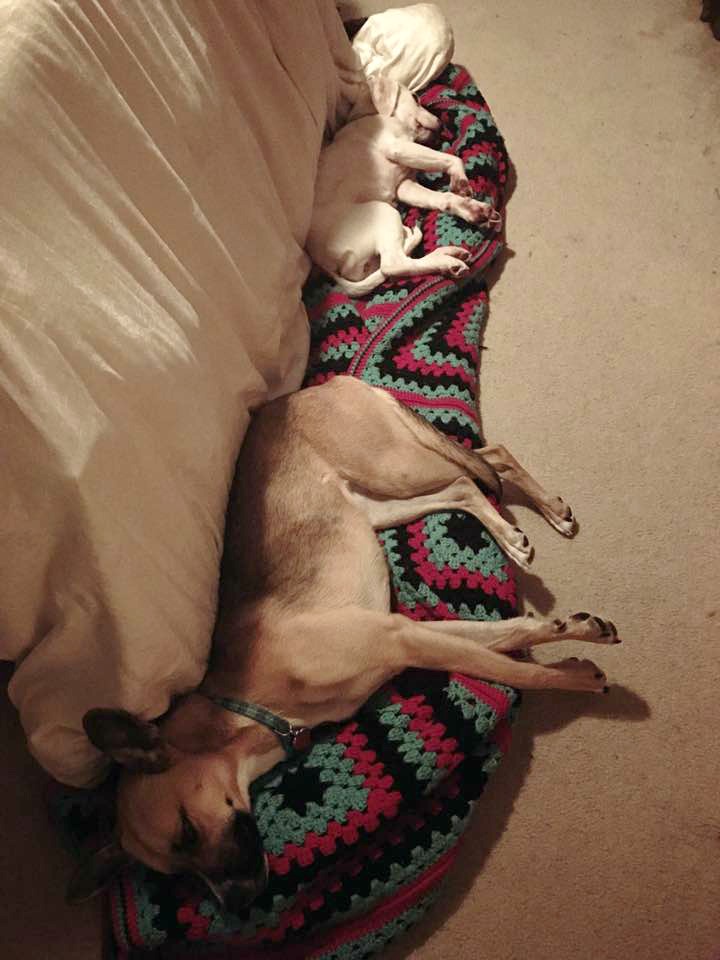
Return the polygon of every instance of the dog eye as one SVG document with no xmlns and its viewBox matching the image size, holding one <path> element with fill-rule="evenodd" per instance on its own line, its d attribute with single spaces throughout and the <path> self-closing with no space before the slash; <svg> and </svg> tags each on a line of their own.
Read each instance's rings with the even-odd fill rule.
<svg viewBox="0 0 720 960">
<path fill-rule="evenodd" d="M 190 820 L 183 807 L 180 811 L 181 825 L 180 839 L 172 844 L 173 851 L 177 853 L 190 853 L 199 845 L 199 834 L 197 830 Z"/>
</svg>

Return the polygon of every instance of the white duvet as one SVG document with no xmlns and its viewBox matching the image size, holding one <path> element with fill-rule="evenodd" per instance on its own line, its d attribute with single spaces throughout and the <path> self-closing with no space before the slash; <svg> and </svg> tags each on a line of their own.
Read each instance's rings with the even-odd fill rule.
<svg viewBox="0 0 720 960">
<path fill-rule="evenodd" d="M 9 687 L 34 755 L 51 774 L 68 784 L 89 785 L 104 771 L 81 729 L 82 714 L 93 705 L 121 706 L 152 718 L 164 712 L 172 695 L 201 681 L 211 635 L 227 488 L 251 407 L 300 385 L 309 340 L 299 292 L 309 266 L 303 252 L 323 131 L 339 109 L 339 68 L 351 66 L 351 50 L 330 0 L 0 0 L 0 657 L 19 663 Z"/>
<path fill-rule="evenodd" d="M 94 706 L 117 706 L 153 719 L 165 712 L 172 696 L 200 683 L 212 633 L 227 491 L 251 408 L 299 386 L 307 359 L 308 331 L 299 293 L 309 266 L 303 247 L 311 215 L 314 179 L 324 131 L 345 114 L 357 78 L 357 61 L 330 0 L 0 0 L 0 658 L 17 661 L 9 690 L 36 759 L 56 778 L 71 785 L 90 786 L 104 774 L 104 763 L 82 732 L 81 716 Z M 415 90 L 446 65 L 453 36 L 435 7 L 421 6 L 372 17 L 357 40 L 358 57 L 373 73 L 382 63 Z"/>
</svg>

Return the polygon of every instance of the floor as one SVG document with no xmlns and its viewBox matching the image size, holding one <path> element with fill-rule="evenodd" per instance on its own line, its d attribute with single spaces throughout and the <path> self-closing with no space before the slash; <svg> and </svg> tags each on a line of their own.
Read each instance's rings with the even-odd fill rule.
<svg viewBox="0 0 720 960">
<path fill-rule="evenodd" d="M 588 5 L 569 0 L 438 0 L 456 29 L 456 61 L 468 66 L 492 107 L 517 169 L 517 184 L 508 211 L 508 253 L 496 273 L 481 376 L 483 422 L 488 439 L 505 442 L 528 467 L 572 504 L 581 522 L 576 540 L 562 541 L 521 503 L 510 508 L 537 546 L 534 573 L 521 583 L 526 607 L 543 613 L 586 609 L 614 619 L 625 643 L 598 655 L 614 684 L 610 696 L 594 699 L 561 694 L 528 694 L 511 754 L 487 789 L 465 840 L 459 863 L 432 912 L 409 935 L 386 951 L 387 960 L 480 960 L 658 960 L 720 959 L 720 756 L 717 745 L 720 622 L 718 524 L 720 388 L 720 45 L 699 18 L 700 0 L 610 0 Z M 99 921 L 95 904 L 66 909 L 61 895 L 70 864 L 46 821 L 41 796 L 42 778 L 25 752 L 14 713 L 3 699 L 0 705 L 3 770 L 0 794 L 0 936 L 3 960 L 99 960 Z M 343 5 L 349 14 L 364 15 L 388 5 L 364 0 Z"/>
<path fill-rule="evenodd" d="M 699 18 L 700 3 L 689 0 L 605 0 L 601 3 L 437 0 L 456 30 L 456 60 L 469 68 L 491 106 L 517 169 L 517 184 L 508 209 L 508 255 L 493 287 L 481 374 L 482 414 L 488 440 L 504 442 L 532 471 L 573 505 L 581 522 L 577 539 L 566 543 L 524 506 L 512 510 L 537 547 L 533 576 L 522 579 L 526 608 L 544 613 L 589 610 L 614 619 L 625 642 L 598 655 L 615 686 L 600 702 L 559 694 L 528 694 L 514 746 L 479 805 L 456 870 L 432 913 L 386 958 L 531 960 L 718 960 L 720 953 L 720 755 L 717 744 L 720 620 L 719 484 L 720 356 L 720 45 Z M 357 13 L 381 10 L 384 3 L 349 4 Z"/>
</svg>

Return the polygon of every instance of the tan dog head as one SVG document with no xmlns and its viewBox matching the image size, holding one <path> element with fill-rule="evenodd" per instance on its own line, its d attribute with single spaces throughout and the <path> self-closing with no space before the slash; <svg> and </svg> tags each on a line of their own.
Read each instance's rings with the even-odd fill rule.
<svg viewBox="0 0 720 960">
<path fill-rule="evenodd" d="M 70 883 L 67 896 L 70 902 L 78 902 L 101 891 L 124 866 L 136 860 L 163 874 L 194 874 L 203 880 L 222 905 L 235 912 L 250 903 L 267 885 L 267 866 L 261 837 L 250 811 L 248 776 L 245 772 L 247 754 L 242 745 L 243 732 L 233 731 L 233 737 L 216 727 L 204 740 L 203 752 L 196 752 L 197 742 L 178 749 L 174 735 L 171 744 L 159 727 L 120 710 L 97 709 L 89 711 L 82 722 L 92 743 L 123 767 L 117 786 L 115 835 L 109 843 L 82 863 Z M 191 718 L 179 714 L 179 729 Z"/>
<path fill-rule="evenodd" d="M 400 123 L 409 138 L 420 143 L 426 143 L 441 124 L 433 114 L 421 107 L 410 90 L 382 72 L 378 72 L 367 79 L 370 95 L 376 110 L 381 117 L 392 117 Z"/>
</svg>

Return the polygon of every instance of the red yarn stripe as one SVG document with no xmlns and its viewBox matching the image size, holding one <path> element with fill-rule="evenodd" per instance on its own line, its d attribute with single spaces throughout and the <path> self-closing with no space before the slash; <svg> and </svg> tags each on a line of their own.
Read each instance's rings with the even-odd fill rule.
<svg viewBox="0 0 720 960">
<path fill-rule="evenodd" d="M 341 932 L 334 930 L 323 937 L 311 938 L 312 947 L 309 942 L 292 948 L 292 952 L 283 951 L 278 955 L 284 960 L 309 960 L 313 957 L 320 957 L 325 953 L 345 943 L 358 939 L 367 934 L 378 930 L 403 913 L 417 902 L 440 882 L 451 866 L 457 856 L 458 848 L 457 843 L 423 874 L 412 883 L 397 892 L 373 910 L 370 917 L 363 917 L 342 927 Z"/>
<path fill-rule="evenodd" d="M 472 405 L 458 398 L 447 397 L 443 398 L 427 397 L 419 393 L 388 387 L 383 387 L 390 393 L 402 402 L 411 405 L 438 409 L 442 408 L 455 409 L 462 411 L 475 422 L 479 422 L 478 414 Z"/>
<path fill-rule="evenodd" d="M 420 301 L 424 300 L 435 288 L 450 285 L 454 281 L 435 278 L 419 284 L 415 289 L 403 302 L 387 323 L 378 330 L 368 342 L 363 350 L 349 366 L 348 373 L 360 378 L 373 353 L 375 346 L 385 338 L 387 334 L 399 321 L 406 314 Z"/>
<path fill-rule="evenodd" d="M 458 682 L 493 709 L 499 716 L 504 717 L 508 714 L 510 707 L 510 703 L 508 697 L 500 690 L 487 684 L 486 682 L 461 674 L 453 673 L 450 678 Z"/>
<path fill-rule="evenodd" d="M 128 878 L 127 874 L 122 876 L 122 891 L 127 928 L 127 932 L 129 936 L 130 943 L 135 946 L 145 946 L 145 940 L 139 928 L 137 909 L 137 901 L 132 884 Z"/>
</svg>

